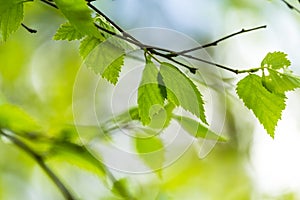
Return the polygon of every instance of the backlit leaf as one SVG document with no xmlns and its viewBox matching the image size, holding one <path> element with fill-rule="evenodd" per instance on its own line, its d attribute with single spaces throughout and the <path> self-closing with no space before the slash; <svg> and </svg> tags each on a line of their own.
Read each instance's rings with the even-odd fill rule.
<svg viewBox="0 0 300 200">
<path fill-rule="evenodd" d="M 285 57 L 288 55 L 282 52 L 274 52 L 272 53 L 268 53 L 261 63 L 262 68 L 263 67 L 267 67 L 272 69 L 276 69 L 287 68 L 291 64 L 289 60 Z"/>
<path fill-rule="evenodd" d="M 0 28 L 1 34 L 3 41 L 6 41 L 9 36 L 19 28 L 23 19 L 23 3 L 26 1 L 18 0 L 12 0 L 6 1 L 8 0 L 0 0 Z"/>
<path fill-rule="evenodd" d="M 123 65 L 124 61 L 125 53 L 123 49 L 111 43 L 110 40 L 105 40 L 107 41 L 103 42 L 95 48 L 94 46 L 96 43 L 92 40 L 93 41 L 84 42 L 81 46 L 82 51 L 81 55 L 86 56 L 85 63 L 88 68 L 92 69 L 96 74 L 101 74 L 103 78 L 107 79 L 110 83 L 116 84 L 118 80 L 119 74 Z M 92 49 L 89 53 L 87 52 Z"/>
<path fill-rule="evenodd" d="M 158 73 L 159 72 L 155 64 L 148 62 L 145 67 L 143 71 L 142 79 L 139 86 L 138 91 L 138 105 L 140 117 L 140 119 L 143 125 L 147 125 L 150 123 L 151 119 L 152 116 L 150 112 L 158 112 L 158 110 L 162 107 L 164 103 L 164 99 L 161 94 L 160 91 L 157 79 Z M 161 105 L 160 108 L 154 106 L 157 105 Z M 153 108 L 159 108 L 154 111 L 150 109 L 155 109 Z"/>
<path fill-rule="evenodd" d="M 285 95 L 285 92 L 294 90 L 295 89 L 300 87 L 300 77 L 298 77 L 292 74 L 286 73 L 281 73 L 276 71 L 270 70 L 269 71 L 269 76 L 264 77 L 264 84 L 266 88 L 270 91 L 274 93 L 281 94 Z"/>
<path fill-rule="evenodd" d="M 80 55 L 84 58 L 86 58 L 93 49 L 102 42 L 100 39 L 93 37 L 86 37 L 81 41 L 79 49 Z"/>
<path fill-rule="evenodd" d="M 73 1 L 67 0 L 54 0 L 56 4 L 61 11 L 64 15 L 69 21 L 81 34 L 86 35 L 97 38 L 101 37 L 101 35 L 97 28 L 95 26 L 93 20 L 91 16 L 91 11 L 88 7 L 85 0 L 71 0 Z"/>
<path fill-rule="evenodd" d="M 161 63 L 160 73 L 164 84 L 167 89 L 167 96 L 168 100 L 178 106 L 180 106 L 186 110 L 187 110 L 194 114 L 201 119 L 201 121 L 207 124 L 204 109 L 204 103 L 201 94 L 195 84 L 183 73 L 179 69 L 172 65 L 168 63 Z"/>
<path fill-rule="evenodd" d="M 271 137 L 274 138 L 274 132 L 278 121 L 281 117 L 281 113 L 285 108 L 285 96 L 272 93 L 263 86 L 262 78 L 256 75 L 252 74 L 247 76 L 238 83 L 236 91 L 238 95 L 243 101 L 246 107 L 252 110 L 255 115 Z"/>
<path fill-rule="evenodd" d="M 57 31 L 53 38 L 55 40 L 67 40 L 69 41 L 74 40 L 78 40 L 85 36 L 74 27 L 74 26 L 67 22 L 67 23 L 61 25 L 59 29 Z"/>
</svg>

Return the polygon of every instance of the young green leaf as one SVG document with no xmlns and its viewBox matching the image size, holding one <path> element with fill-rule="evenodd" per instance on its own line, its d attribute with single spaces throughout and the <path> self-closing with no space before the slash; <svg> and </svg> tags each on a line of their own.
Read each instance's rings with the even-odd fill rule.
<svg viewBox="0 0 300 200">
<path fill-rule="evenodd" d="M 84 38 L 81 42 L 79 48 L 79 52 L 80 54 L 83 58 L 84 59 L 91 53 L 94 48 L 102 42 L 102 40 L 98 38 L 94 37 L 90 37 L 88 36 Z"/>
<path fill-rule="evenodd" d="M 277 70 L 275 69 L 287 68 L 291 64 L 289 60 L 285 57 L 288 55 L 282 52 L 274 52 L 272 53 L 268 53 L 262 61 L 261 63 L 261 67 L 266 67 Z"/>
<path fill-rule="evenodd" d="M 8 129 L 17 133 L 22 133 L 27 132 L 25 133 L 35 132 L 40 130 L 40 128 L 34 119 L 24 111 L 20 108 L 14 105 L 7 104 L 3 104 L 1 105 L 0 106 L 0 128 L 3 128 Z"/>
<path fill-rule="evenodd" d="M 101 35 L 97 28 L 95 26 L 93 20 L 91 16 L 91 11 L 88 7 L 85 0 L 71 0 L 73 1 L 67 0 L 54 0 L 56 4 L 61 11 L 64 15 L 69 21 L 81 34 L 86 35 L 97 38 L 101 37 Z"/>
<path fill-rule="evenodd" d="M 295 89 L 300 87 L 300 77 L 298 77 L 290 73 L 281 73 L 276 71 L 270 70 L 269 71 L 269 76 L 265 76 L 263 79 L 264 86 L 271 92 L 278 94 L 286 95 L 285 94 L 285 92 L 294 90 Z"/>
<path fill-rule="evenodd" d="M 194 137 L 199 138 L 209 139 L 210 140 L 227 141 L 227 139 L 210 130 L 209 129 L 209 128 L 199 122 L 196 121 L 190 118 L 182 116 L 173 115 L 173 117 L 182 127 L 187 132 Z"/>
<path fill-rule="evenodd" d="M 172 103 L 169 103 L 163 107 L 159 106 L 157 107 L 159 108 L 157 112 L 151 115 L 151 121 L 149 125 L 148 126 L 153 129 L 157 131 L 155 132 L 159 132 L 163 130 L 168 127 L 172 118 L 172 113 L 175 107 L 176 106 Z M 155 110 L 154 108 L 153 110 Z"/>
<path fill-rule="evenodd" d="M 101 74 L 103 78 L 107 79 L 110 83 L 116 84 L 118 80 L 119 75 L 119 71 L 120 72 L 124 62 L 125 54 L 124 50 L 119 47 L 116 46 L 111 43 L 110 40 L 107 40 L 96 47 L 96 48 L 92 46 L 96 45 L 92 39 L 92 42 L 84 42 L 81 46 L 83 56 L 86 56 L 85 63 L 88 67 L 92 69 L 96 74 Z M 91 50 L 89 53 L 87 51 Z"/>
<path fill-rule="evenodd" d="M 74 40 L 78 40 L 84 37 L 85 36 L 74 27 L 74 26 L 67 22 L 67 23 L 61 25 L 59 29 L 57 31 L 53 38 L 55 40 L 66 40 L 70 41 Z"/>
<path fill-rule="evenodd" d="M 281 113 L 285 108 L 285 96 L 272 93 L 263 86 L 263 79 L 256 75 L 252 74 L 247 76 L 238 83 L 236 91 L 238 95 L 243 101 L 246 106 L 247 107 L 252 110 L 255 115 L 271 137 L 274 138 L 274 132 L 278 121 L 281 117 Z"/>
<path fill-rule="evenodd" d="M 158 83 L 157 78 L 159 72 L 156 66 L 156 65 L 151 62 L 148 62 L 143 70 L 142 79 L 139 86 L 138 91 L 138 104 L 140 119 L 143 125 L 147 125 L 150 123 L 152 116 L 150 113 L 153 108 L 157 105 L 161 105 L 161 107 L 162 107 L 164 103 L 164 99 L 161 94 L 160 91 Z M 159 111 L 157 109 L 154 113 Z"/>
<path fill-rule="evenodd" d="M 119 74 L 124 63 L 125 55 L 126 54 L 122 54 L 120 57 L 115 60 L 108 66 L 107 66 L 102 74 L 103 79 L 104 78 L 113 84 L 116 85 L 117 81 L 118 83 Z"/>
<path fill-rule="evenodd" d="M 3 41 L 6 41 L 11 34 L 17 30 L 20 26 L 23 19 L 23 6 L 24 0 L 8 0 L 10 1 L 5 0 L 1 0 L 0 3 L 0 29 Z"/>
<path fill-rule="evenodd" d="M 147 138 L 142 138 L 135 137 L 134 142 L 136 150 L 140 157 L 145 163 L 147 165 L 152 169 L 155 170 L 160 170 L 163 164 L 165 158 L 165 154 L 164 145 L 162 141 L 159 137 L 155 136 Z"/>
<path fill-rule="evenodd" d="M 194 83 L 183 73 L 179 69 L 172 65 L 168 63 L 162 63 L 160 69 L 160 73 L 162 77 L 165 88 L 166 86 L 167 96 L 168 100 L 178 106 L 180 106 L 194 114 L 201 119 L 201 121 L 207 124 L 204 108 L 204 102 L 201 94 Z"/>
</svg>

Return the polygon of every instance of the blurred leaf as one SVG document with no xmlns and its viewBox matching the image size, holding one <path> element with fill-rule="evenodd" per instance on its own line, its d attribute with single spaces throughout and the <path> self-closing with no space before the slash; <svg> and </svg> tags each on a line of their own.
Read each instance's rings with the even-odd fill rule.
<svg viewBox="0 0 300 200">
<path fill-rule="evenodd" d="M 158 73 L 159 73 L 157 68 L 156 65 L 151 62 L 148 62 L 143 70 L 142 79 L 139 85 L 138 92 L 138 107 L 139 111 L 140 119 L 143 125 L 148 125 L 150 122 L 153 115 L 159 111 L 160 110 L 150 110 L 155 108 L 155 105 L 161 105 L 161 108 L 162 107 L 164 103 L 164 99 L 161 94 L 160 91 L 157 80 Z M 153 114 L 150 113 L 152 112 Z"/>
<path fill-rule="evenodd" d="M 23 3 L 27 1 L 25 0 L 8 0 L 10 1 L 5 0 L 1 0 L 0 3 L 0 28 L 2 36 L 3 41 L 6 41 L 10 35 L 11 34 L 17 30 L 20 26 L 23 19 Z"/>
<path fill-rule="evenodd" d="M 122 178 L 118 180 L 113 183 L 113 185 L 112 192 L 119 196 L 123 197 L 125 199 L 133 199 L 132 195 L 129 193 L 129 189 L 128 187 L 130 183 L 129 183 L 128 179 L 124 178 Z"/>
<path fill-rule="evenodd" d="M 201 94 L 194 83 L 184 74 L 178 69 L 174 66 L 168 63 L 161 63 L 160 73 L 162 76 L 164 85 L 167 89 L 167 96 L 168 100 L 178 106 L 180 106 L 194 114 L 201 119 L 201 121 L 207 124 L 204 109 L 204 103 Z"/>
<path fill-rule="evenodd" d="M 93 23 L 93 20 L 91 16 L 91 11 L 88 7 L 85 0 L 71 0 L 73 1 L 67 0 L 54 0 L 56 4 L 61 11 L 64 15 L 69 21 L 81 34 L 86 35 L 97 38 L 101 37 L 100 33 Z"/>
<path fill-rule="evenodd" d="M 53 38 L 55 40 L 66 40 L 70 41 L 74 40 L 78 40 L 84 37 L 85 36 L 74 27 L 74 26 L 67 22 L 67 23 L 61 25 L 60 27 L 55 34 Z"/>
<path fill-rule="evenodd" d="M 267 67 L 273 69 L 277 69 L 286 68 L 291 65 L 290 61 L 285 57 L 288 55 L 282 52 L 274 52 L 272 53 L 268 53 L 261 63 L 261 67 Z"/>
<path fill-rule="evenodd" d="M 199 122 L 196 121 L 190 118 L 182 116 L 173 115 L 174 119 L 181 125 L 184 130 L 194 137 L 198 138 L 202 138 L 211 140 L 226 141 L 227 141 L 227 139 L 210 130 L 209 129 L 209 128 Z"/>
<path fill-rule="evenodd" d="M 285 96 L 272 93 L 264 87 L 262 82 L 262 78 L 256 75 L 252 74 L 242 79 L 237 85 L 236 91 L 238 95 L 243 101 L 246 107 L 252 110 L 255 115 L 271 137 L 274 138 L 275 127 L 276 127 L 278 121 L 281 117 L 281 113 L 285 108 Z"/>
<path fill-rule="evenodd" d="M 56 161 L 60 160 L 64 162 L 66 161 L 85 170 L 89 171 L 100 176 L 100 177 L 105 178 L 106 174 L 106 168 L 101 159 L 101 158 L 97 157 L 97 158 L 92 155 L 89 150 L 86 149 L 86 147 L 68 142 L 60 141 L 52 141 L 52 146 L 49 152 L 48 151 L 50 158 L 57 160 Z"/>
<path fill-rule="evenodd" d="M 146 138 L 141 137 L 137 136 L 134 140 L 135 147 L 137 152 L 139 156 L 145 163 L 147 165 L 152 169 L 154 170 L 158 170 L 159 175 L 160 175 L 161 169 L 162 166 L 165 158 L 165 154 L 164 145 L 162 141 L 158 136 L 154 136 Z"/>
<path fill-rule="evenodd" d="M 7 104 L 3 104 L 1 105 L 0 106 L 0 128 L 3 128 L 8 129 L 17 133 L 31 132 L 35 132 L 39 130 L 40 128 L 39 126 L 33 118 L 20 108 L 14 105 Z"/>
</svg>

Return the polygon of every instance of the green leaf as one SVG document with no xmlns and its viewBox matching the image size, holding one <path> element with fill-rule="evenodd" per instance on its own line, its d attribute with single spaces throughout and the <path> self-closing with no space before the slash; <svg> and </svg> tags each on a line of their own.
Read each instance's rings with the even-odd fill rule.
<svg viewBox="0 0 300 200">
<path fill-rule="evenodd" d="M 182 106 L 184 109 L 189 111 L 194 114 L 201 119 L 201 121 L 207 124 L 204 108 L 204 103 L 201 94 L 193 82 L 184 74 L 178 69 L 174 66 L 168 63 L 162 63 L 160 69 L 160 73 L 163 79 L 164 86 L 166 87 L 167 95 L 168 100 L 178 106 Z"/>
<path fill-rule="evenodd" d="M 10 1 L 5 0 L 1 0 L 0 3 L 0 29 L 3 41 L 6 41 L 11 34 L 17 30 L 20 26 L 23 19 L 23 4 L 26 0 L 8 0 Z"/>
<path fill-rule="evenodd" d="M 53 38 L 55 40 L 66 40 L 70 41 L 74 40 L 78 40 L 84 37 L 85 36 L 74 27 L 74 26 L 67 22 L 67 23 L 61 25 L 59 29 L 57 31 Z"/>
<path fill-rule="evenodd" d="M 79 49 L 80 55 L 85 59 L 90 53 L 94 48 L 102 42 L 101 40 L 95 37 L 88 37 L 90 36 L 86 37 L 81 41 Z"/>
<path fill-rule="evenodd" d="M 148 165 L 151 169 L 160 171 L 164 161 L 165 155 L 164 145 L 161 139 L 157 136 L 154 136 L 146 138 L 140 137 L 135 137 L 134 142 L 137 153 L 139 153 L 139 157 L 144 161 L 146 165 Z"/>
<path fill-rule="evenodd" d="M 263 86 L 263 79 L 256 75 L 252 74 L 247 76 L 238 83 L 236 91 L 238 95 L 243 101 L 246 107 L 252 110 L 255 115 L 271 137 L 274 138 L 275 127 L 276 127 L 278 121 L 281 117 L 281 113 L 285 108 L 285 96 L 272 93 Z"/>
<path fill-rule="evenodd" d="M 24 111 L 20 108 L 14 105 L 8 104 L 4 104 L 0 105 L 0 128 L 5 128 L 17 133 L 26 133 L 35 132 L 40 130 L 40 128 L 34 119 Z"/>
<path fill-rule="evenodd" d="M 261 67 L 265 67 L 273 69 L 277 69 L 286 68 L 291 64 L 289 60 L 285 57 L 288 55 L 282 52 L 274 52 L 272 53 L 268 53 L 261 63 Z"/>
<path fill-rule="evenodd" d="M 113 84 L 116 85 L 117 81 L 118 83 L 119 74 L 124 63 L 125 55 L 126 54 L 122 54 L 120 57 L 115 60 L 108 66 L 107 66 L 102 74 L 103 79 L 104 78 Z"/>
<path fill-rule="evenodd" d="M 281 73 L 276 71 L 270 70 L 269 71 L 269 76 L 265 76 L 263 80 L 264 85 L 269 91 L 274 93 L 279 94 L 285 95 L 285 92 L 295 90 L 295 89 L 300 87 L 300 77 L 298 77 L 290 73 Z"/>
<path fill-rule="evenodd" d="M 154 113 L 150 113 L 151 119 L 151 121 L 149 125 L 148 126 L 153 129 L 157 130 L 159 132 L 163 130 L 168 127 L 172 118 L 172 111 L 174 110 L 175 106 L 173 103 L 169 103 L 163 107 L 159 106 L 156 107 L 158 107 L 158 111 Z M 155 109 L 152 110 L 155 111 Z"/>
<path fill-rule="evenodd" d="M 209 139 L 210 140 L 227 141 L 227 139 L 210 130 L 209 129 L 209 128 L 199 122 L 196 121 L 190 118 L 182 116 L 173 115 L 174 119 L 181 125 L 184 130 L 194 137 L 199 138 Z"/>
<path fill-rule="evenodd" d="M 138 91 L 138 104 L 140 119 L 143 125 L 148 125 L 151 121 L 152 116 L 159 111 L 162 107 L 164 103 L 164 99 L 161 94 L 160 91 L 158 83 L 157 78 L 159 72 L 155 64 L 148 62 L 143 70 L 142 79 L 139 86 Z M 160 107 L 156 106 L 154 105 L 160 105 Z"/>
<path fill-rule="evenodd" d="M 94 48 L 88 55 L 85 60 L 85 64 L 90 68 L 97 74 L 101 74 L 103 78 L 105 78 L 110 82 L 114 84 L 116 84 L 118 80 L 119 74 L 123 65 L 125 55 L 124 50 L 117 46 L 113 45 L 110 41 L 111 40 L 105 40 L 107 41 L 103 42 L 95 48 L 94 46 L 95 42 L 85 42 L 82 46 L 81 44 L 82 53 L 85 57 L 88 52 L 88 50 L 90 50 Z"/>
<path fill-rule="evenodd" d="M 93 20 L 91 16 L 91 11 L 88 7 L 85 0 L 54 0 L 56 4 L 61 11 L 64 15 L 69 21 L 81 34 L 86 35 L 97 38 L 101 37 L 101 35 L 97 28 L 95 26 Z"/>
</svg>

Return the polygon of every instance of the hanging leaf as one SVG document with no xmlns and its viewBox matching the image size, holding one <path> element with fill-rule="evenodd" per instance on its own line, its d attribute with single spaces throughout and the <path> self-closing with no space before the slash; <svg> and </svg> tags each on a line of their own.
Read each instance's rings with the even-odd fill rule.
<svg viewBox="0 0 300 200">
<path fill-rule="evenodd" d="M 85 59 L 92 51 L 92 50 L 103 41 L 98 38 L 94 37 L 88 37 L 90 36 L 86 37 L 81 41 L 79 48 L 79 52 L 81 56 Z"/>
<path fill-rule="evenodd" d="M 59 29 L 57 31 L 53 38 L 55 40 L 66 40 L 70 41 L 74 40 L 78 40 L 84 37 L 85 36 L 74 27 L 74 26 L 67 22 L 67 23 L 61 25 Z"/>
<path fill-rule="evenodd" d="M 269 71 L 269 75 L 264 77 L 263 81 L 264 85 L 269 91 L 277 94 L 281 94 L 285 96 L 285 92 L 295 90 L 295 89 L 300 87 L 300 77 L 298 77 L 290 73 L 281 73 L 276 71 L 270 70 Z"/>
<path fill-rule="evenodd" d="M 210 140 L 227 141 L 227 139 L 210 130 L 209 129 L 209 128 L 199 122 L 196 121 L 190 118 L 182 116 L 173 115 L 173 117 L 182 127 L 187 132 L 194 137 L 199 138 L 209 139 Z"/>
<path fill-rule="evenodd" d="M 263 86 L 263 79 L 256 75 L 252 74 L 247 76 L 238 83 L 236 91 L 238 95 L 243 101 L 246 107 L 252 110 L 255 115 L 271 137 L 274 138 L 274 132 L 278 121 L 281 117 L 281 113 L 285 108 L 285 96 L 279 95 L 272 93 Z"/>
<path fill-rule="evenodd" d="M 164 99 L 161 94 L 157 80 L 158 72 L 156 65 L 151 62 L 148 62 L 143 70 L 142 79 L 139 85 L 138 92 L 138 104 L 140 119 L 143 125 L 147 125 L 150 123 L 152 116 L 156 113 L 162 108 L 164 103 Z M 156 110 L 152 110 L 150 109 L 155 109 L 153 108 L 157 108 Z M 154 106 L 156 105 L 160 105 L 160 107 L 158 106 Z"/>
<path fill-rule="evenodd" d="M 118 80 L 119 74 L 123 65 L 125 56 L 125 53 L 123 49 L 111 43 L 111 40 L 107 40 L 96 47 L 96 49 L 94 45 L 97 43 L 93 39 L 92 41 L 88 41 L 83 43 L 81 46 L 81 51 L 83 56 L 86 56 L 85 63 L 85 64 L 97 74 L 101 74 L 103 78 L 107 79 L 110 83 L 116 84 Z"/>
<path fill-rule="evenodd" d="M 25 0 L 0 0 L 0 29 L 3 41 L 6 41 L 11 34 L 17 30 L 20 26 L 23 19 L 23 3 L 27 1 Z"/>
<path fill-rule="evenodd" d="M 204 109 L 204 102 L 201 94 L 193 82 L 184 74 L 180 70 L 174 66 L 168 63 L 162 63 L 160 69 L 160 73 L 162 77 L 164 86 L 167 88 L 167 96 L 168 100 L 178 106 L 180 106 L 186 110 L 187 110 L 194 114 L 201 119 L 201 121 L 207 124 Z"/>
<path fill-rule="evenodd" d="M 91 11 L 88 7 L 85 0 L 71 0 L 73 1 L 67 0 L 54 0 L 56 4 L 61 11 L 64 15 L 69 21 L 81 34 L 89 36 L 98 38 L 102 36 L 101 35 L 97 28 L 95 26 L 93 20 L 91 16 Z"/>
</svg>

